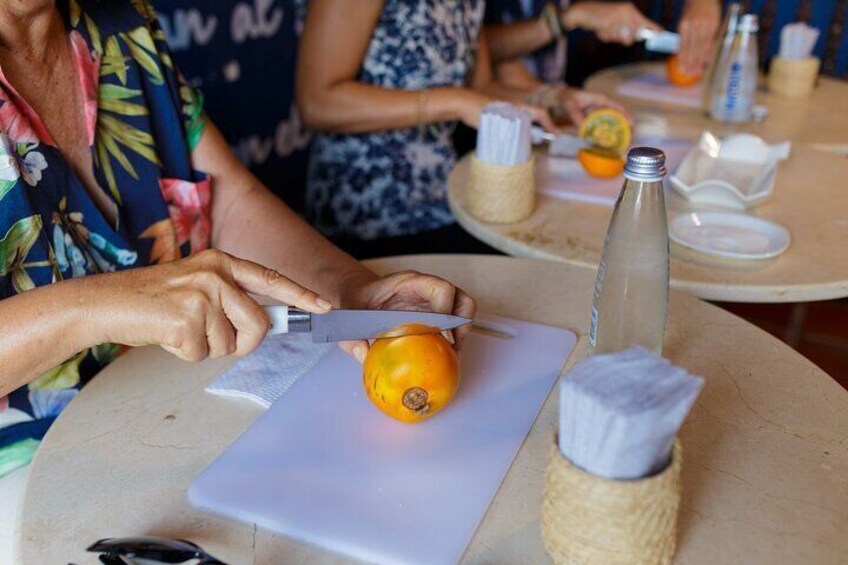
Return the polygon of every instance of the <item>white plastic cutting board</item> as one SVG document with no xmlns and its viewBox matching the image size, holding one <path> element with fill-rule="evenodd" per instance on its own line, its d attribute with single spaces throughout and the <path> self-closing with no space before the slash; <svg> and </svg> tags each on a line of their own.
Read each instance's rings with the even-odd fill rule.
<svg viewBox="0 0 848 565">
<path fill-rule="evenodd" d="M 491 319 L 511 340 L 472 331 L 463 348 L 460 389 L 451 406 L 423 423 L 412 425 L 391 420 L 370 403 L 362 390 L 361 367 L 339 350 L 333 350 L 302 378 L 189 486 L 189 499 L 194 505 L 369 562 L 442 564 L 458 562 L 558 376 L 576 341 L 572 331 L 500 318 Z"/>
</svg>

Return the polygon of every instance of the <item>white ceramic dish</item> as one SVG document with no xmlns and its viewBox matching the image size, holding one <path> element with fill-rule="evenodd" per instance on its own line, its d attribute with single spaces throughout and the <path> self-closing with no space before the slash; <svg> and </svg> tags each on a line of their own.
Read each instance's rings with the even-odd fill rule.
<svg viewBox="0 0 848 565">
<path fill-rule="evenodd" d="M 720 212 L 689 212 L 674 217 L 669 225 L 669 235 L 671 240 L 685 247 L 704 253 L 721 257 L 736 259 L 765 259 L 778 256 L 788 248 L 790 243 L 790 235 L 787 229 L 776 223 L 744 214 Z"/>
<path fill-rule="evenodd" d="M 694 204 L 716 206 L 737 210 L 745 210 L 765 200 L 773 191 L 778 161 L 788 158 L 791 143 L 787 142 L 770 145 L 757 136 L 746 134 L 736 134 L 720 139 L 710 132 L 703 132 L 698 144 L 687 155 L 669 179 L 673 188 Z"/>
</svg>

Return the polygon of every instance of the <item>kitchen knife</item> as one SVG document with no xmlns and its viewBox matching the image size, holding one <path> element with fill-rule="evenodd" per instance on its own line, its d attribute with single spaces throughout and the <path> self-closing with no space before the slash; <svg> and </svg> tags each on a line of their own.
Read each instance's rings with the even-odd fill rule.
<svg viewBox="0 0 848 565">
<path fill-rule="evenodd" d="M 335 309 L 323 314 L 313 314 L 283 305 L 263 305 L 271 320 L 269 335 L 308 332 L 312 334 L 312 342 L 323 343 L 350 340 L 377 338 L 381 334 L 405 324 L 413 323 L 436 328 L 441 331 L 449 330 L 472 322 L 472 320 L 453 315 L 428 312 L 385 310 L 363 310 Z"/>
<path fill-rule="evenodd" d="M 665 31 L 659 32 L 644 28 L 637 30 L 636 41 L 645 41 L 645 48 L 650 51 L 665 53 L 677 53 L 680 48 L 680 36 L 676 33 Z"/>
</svg>

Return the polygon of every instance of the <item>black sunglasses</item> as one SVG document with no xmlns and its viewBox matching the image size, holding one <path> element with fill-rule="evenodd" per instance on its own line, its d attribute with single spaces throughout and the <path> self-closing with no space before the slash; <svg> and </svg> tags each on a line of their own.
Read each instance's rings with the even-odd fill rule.
<svg viewBox="0 0 848 565">
<path fill-rule="evenodd" d="M 132 538 L 110 538 L 99 540 L 86 549 L 90 552 L 100 552 L 99 559 L 104 565 L 125 565 L 135 559 L 140 559 L 173 564 L 183 563 L 192 560 L 196 560 L 197 565 L 228 565 L 222 561 L 208 554 L 204 550 L 194 543 L 184 540 L 150 537 L 134 537 Z"/>
</svg>

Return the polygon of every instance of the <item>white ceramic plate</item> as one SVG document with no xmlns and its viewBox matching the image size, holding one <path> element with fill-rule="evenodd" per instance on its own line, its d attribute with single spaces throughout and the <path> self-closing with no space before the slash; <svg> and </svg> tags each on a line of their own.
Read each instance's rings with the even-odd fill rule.
<svg viewBox="0 0 848 565">
<path fill-rule="evenodd" d="M 790 243 L 790 234 L 784 227 L 778 224 L 748 215 L 722 212 L 690 212 L 674 217 L 669 226 L 669 234 L 671 240 L 683 246 L 700 252 L 727 258 L 742 259 L 764 259 L 778 256 L 786 250 Z"/>
</svg>

